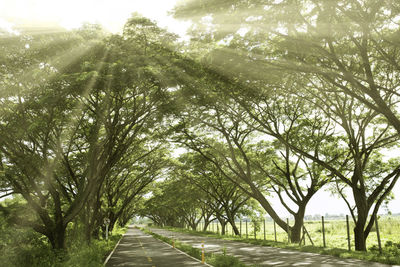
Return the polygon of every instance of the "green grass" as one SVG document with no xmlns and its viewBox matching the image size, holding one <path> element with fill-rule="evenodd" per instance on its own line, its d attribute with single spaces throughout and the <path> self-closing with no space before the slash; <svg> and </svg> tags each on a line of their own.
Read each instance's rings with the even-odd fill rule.
<svg viewBox="0 0 400 267">
<path fill-rule="evenodd" d="M 310 233 L 314 246 L 306 239 L 306 245 L 293 244 L 287 243 L 287 233 L 277 227 L 277 242 L 274 241 L 273 223 L 266 223 L 266 240 L 264 240 L 263 225 L 261 222 L 261 232 L 257 232 L 257 239 L 254 239 L 254 233 L 253 228 L 248 223 L 248 238 L 246 239 L 245 225 L 242 222 L 242 237 L 232 235 L 229 228 L 229 234 L 223 236 L 211 231 L 201 232 L 178 228 L 163 227 L 172 231 L 189 233 L 194 235 L 211 237 L 248 243 L 253 244 L 291 249 L 302 251 L 336 256 L 342 258 L 352 258 L 370 261 L 374 261 L 389 264 L 400 264 L 400 217 L 394 217 L 390 218 L 384 218 L 379 220 L 379 226 L 383 249 L 383 253 L 379 255 L 376 238 L 376 231 L 374 228 L 367 241 L 368 248 L 368 252 L 347 251 L 347 233 L 345 221 L 333 221 L 325 222 L 325 228 L 327 247 L 323 247 L 321 226 L 321 222 L 309 221 L 305 223 L 307 229 Z M 352 229 L 352 223 L 349 228 Z"/>
<path fill-rule="evenodd" d="M 205 253 L 205 262 L 215 267 L 244 267 L 249 266 L 242 263 L 236 258 L 232 256 L 226 254 L 225 250 L 222 254 L 212 253 Z M 180 250 L 197 259 L 201 260 L 201 250 L 193 247 L 187 244 L 182 243 L 178 241 L 175 241 L 175 247 Z M 158 239 L 163 241 L 171 245 L 173 244 L 173 240 L 170 238 L 156 234 L 146 229 L 141 230 L 153 236 Z"/>
<path fill-rule="evenodd" d="M 32 230 L 26 229 L 13 229 L 1 229 L 0 234 L 0 263 L 5 263 L 9 267 L 25 267 L 23 266 L 35 267 L 102 267 L 105 259 L 115 246 L 118 241 L 126 230 L 125 228 L 120 228 L 113 232 L 108 241 L 104 240 L 93 240 L 89 246 L 82 238 L 73 239 L 75 240 L 69 244 L 67 251 L 53 251 L 45 238 Z"/>
<path fill-rule="evenodd" d="M 326 248 L 339 248 L 348 249 L 347 240 L 346 220 L 332 220 L 330 221 L 325 221 L 325 230 Z M 382 244 L 389 242 L 400 242 L 400 216 L 394 217 L 388 217 L 379 218 L 379 230 Z M 305 226 L 308 231 L 315 246 L 323 246 L 322 227 L 321 221 L 305 221 Z M 266 221 L 265 234 L 266 240 L 275 240 L 273 221 Z M 367 249 L 378 244 L 376 230 L 374 226 L 367 240 Z M 287 234 L 285 231 L 276 225 L 276 231 L 277 241 L 286 243 L 288 239 Z M 264 239 L 263 224 L 261 221 L 257 227 L 257 239 Z M 248 239 L 254 239 L 254 224 L 248 221 Z M 352 249 L 354 249 L 354 236 L 352 230 L 354 227 L 354 223 L 350 221 L 350 236 Z M 217 232 L 217 224 L 215 223 L 208 226 L 207 230 L 210 232 Z M 246 229 L 245 222 L 242 222 L 241 232 L 243 237 L 246 238 Z M 232 227 L 228 225 L 228 232 L 227 236 L 233 236 Z M 308 238 L 306 240 L 306 246 L 311 244 Z M 219 233 L 222 227 L 219 224 Z M 241 225 L 237 222 L 237 228 Z M 294 224 L 291 220 L 290 224 Z"/>
</svg>

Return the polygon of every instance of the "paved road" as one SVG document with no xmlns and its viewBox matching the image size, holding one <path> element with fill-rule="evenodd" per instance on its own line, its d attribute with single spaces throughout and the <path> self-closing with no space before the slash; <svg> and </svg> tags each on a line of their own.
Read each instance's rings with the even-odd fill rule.
<svg viewBox="0 0 400 267">
<path fill-rule="evenodd" d="M 246 264 L 260 266 L 277 266 L 281 267 L 286 266 L 323 267 L 345 267 L 350 266 L 359 267 L 363 266 L 380 267 L 388 267 L 392 265 L 362 261 L 354 259 L 342 259 L 333 256 L 302 252 L 292 250 L 254 245 L 232 241 L 206 237 L 195 236 L 183 233 L 174 232 L 161 229 L 151 228 L 151 231 L 160 235 L 170 237 L 172 236 L 181 242 L 189 244 L 194 247 L 200 247 L 203 240 L 205 243 L 205 250 L 209 252 L 221 252 L 225 247 L 227 253 L 236 257 Z"/>
<path fill-rule="evenodd" d="M 198 261 L 175 249 L 163 242 L 131 226 L 130 225 L 127 232 L 124 236 L 106 264 L 106 267 L 127 266 L 133 266 L 137 267 L 141 266 L 152 267 L 174 267 L 185 266 L 196 267 L 205 266 Z"/>
</svg>

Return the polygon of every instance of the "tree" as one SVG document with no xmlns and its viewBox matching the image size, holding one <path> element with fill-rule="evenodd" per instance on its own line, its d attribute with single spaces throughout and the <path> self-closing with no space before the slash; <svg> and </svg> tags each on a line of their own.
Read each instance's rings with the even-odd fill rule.
<svg viewBox="0 0 400 267">
<path fill-rule="evenodd" d="M 240 62 L 240 67 L 234 67 L 222 57 L 214 57 L 217 67 L 213 69 L 227 76 L 231 74 L 225 69 L 234 70 L 242 88 L 257 85 L 250 77 L 278 88 L 280 81 L 275 78 L 283 73 L 296 82 L 291 90 L 294 95 L 310 100 L 313 106 L 318 98 L 317 107 L 329 117 L 333 116 L 343 128 L 346 134 L 345 139 L 354 157 L 346 161 L 353 161 L 353 182 L 343 176 L 339 179 L 352 188 L 357 208 L 357 214 L 363 214 L 375 203 L 374 211 L 379 208 L 382 199 L 386 197 L 397 180 L 397 171 L 396 164 L 392 165 L 392 173 L 387 168 L 382 177 L 382 184 L 369 185 L 367 191 L 362 184 L 359 189 L 355 182 L 365 183 L 361 173 L 366 174 L 371 154 L 378 153 L 381 143 L 389 145 L 396 142 L 391 136 L 390 129 L 385 128 L 379 115 L 385 118 L 385 122 L 400 133 L 400 121 L 396 110 L 399 99 L 398 89 L 398 50 L 396 45 L 399 29 L 398 19 L 400 10 L 398 2 L 394 1 L 310 1 L 218 1 L 207 0 L 195 2 L 191 1 L 184 2 L 176 8 L 176 16 L 193 20 L 201 30 L 201 18 L 211 16 L 207 30 L 197 36 L 207 36 L 213 40 L 223 40 L 228 44 L 220 52 L 233 58 L 235 63 Z M 365 240 L 368 236 L 371 220 L 364 229 L 365 215 L 358 215 L 355 231 L 357 250 L 365 250 Z M 374 123 L 377 128 L 383 127 L 380 132 L 384 137 L 377 135 L 372 136 L 376 143 L 370 142 L 369 146 L 361 143 L 371 137 L 363 131 L 374 128 Z M 326 163 L 296 147 L 291 145 L 292 149 L 318 163 Z M 254 70 L 258 65 L 258 70 L 248 77 L 246 69 Z M 321 164 L 333 173 L 330 164 Z M 257 117 L 265 118 L 260 109 Z M 362 110 L 362 115 L 350 109 Z M 344 160 L 337 163 L 346 165 Z M 246 32 L 240 35 L 238 31 Z M 373 192 L 367 198 L 368 192 Z M 335 107 L 333 112 L 330 105 Z M 221 15 L 217 10 L 223 11 Z"/>
<path fill-rule="evenodd" d="M 177 166 L 177 173 L 184 179 L 186 179 L 192 183 L 208 196 L 204 204 L 210 206 L 212 212 L 221 224 L 222 234 L 225 234 L 226 224 L 228 222 L 230 223 L 235 234 L 239 236 L 239 230 L 236 225 L 235 221 L 242 212 L 245 205 L 248 201 L 250 197 L 241 190 L 233 183 L 225 178 L 218 168 L 199 154 L 194 152 L 184 154 L 179 157 L 179 166 Z M 210 219 L 205 221 L 204 229 L 206 229 L 208 224 L 210 223 Z"/>
<path fill-rule="evenodd" d="M 257 200 L 264 209 L 277 223 L 283 230 L 291 232 L 292 242 L 299 242 L 306 206 L 310 199 L 322 186 L 328 182 L 328 178 L 322 169 L 294 151 L 287 145 L 280 154 L 284 163 L 282 168 L 274 149 L 263 148 L 259 147 L 266 143 L 260 142 L 258 147 L 254 146 L 255 140 L 266 137 L 256 133 L 260 130 L 252 125 L 256 122 L 237 101 L 224 93 L 230 90 L 232 94 L 236 96 L 240 95 L 229 83 L 214 79 L 216 86 L 198 88 L 198 94 L 193 99 L 195 107 L 190 106 L 191 113 L 181 113 L 181 124 L 176 127 L 178 134 L 175 141 L 183 144 L 197 152 L 213 164 L 225 177 L 238 186 L 247 194 Z M 331 137 L 331 127 L 329 122 L 323 122 L 319 116 L 311 116 L 307 121 L 307 116 L 312 115 L 312 110 L 306 108 L 303 102 L 299 102 L 294 107 L 295 113 L 289 114 L 290 109 L 285 108 L 277 102 L 270 99 L 282 113 L 276 116 L 284 130 L 286 136 L 294 136 L 299 130 L 293 125 L 310 123 L 309 127 L 303 129 L 304 133 L 317 138 L 307 143 L 303 142 L 312 153 L 326 155 L 327 151 L 323 143 Z M 265 195 L 271 184 L 284 206 L 295 218 L 295 223 L 292 228 L 277 214 Z M 282 197 L 282 191 L 298 209 L 294 211 L 287 205 Z M 257 157 L 254 148 L 258 150 L 263 149 L 268 153 L 263 157 Z M 302 171 L 299 167 L 300 161 L 306 165 L 306 171 Z M 276 142 L 286 145 L 278 137 Z M 263 97 L 262 91 L 255 98 Z M 218 86 L 226 88 L 218 92 Z M 264 99 L 269 99 L 270 95 L 264 95 Z"/>
<path fill-rule="evenodd" d="M 77 44 L 84 46 L 84 54 L 78 54 L 77 58 L 63 62 L 64 57 L 47 58 L 40 49 L 32 51 L 32 58 L 20 56 L 32 70 L 23 73 L 19 68 L 9 68 L 9 74 L 2 80 L 0 126 L 0 148 L 3 157 L 1 167 L 7 180 L 16 194 L 21 194 L 38 215 L 39 220 L 30 222 L 33 229 L 47 236 L 54 249 L 63 249 L 65 245 L 65 234 L 67 225 L 79 215 L 91 196 L 98 196 L 104 182 L 132 146 L 156 134 L 156 130 L 150 134 L 151 129 L 163 118 L 161 110 L 168 98 L 167 89 L 173 82 L 168 72 L 163 72 L 159 60 L 174 56 L 174 51 L 162 45 L 172 45 L 174 35 L 165 34 L 165 38 L 159 40 L 154 34 L 144 41 L 128 31 L 125 36 L 112 36 L 105 40 L 87 39 L 97 37 L 87 28 L 76 36 L 66 34 L 66 42 L 58 42 L 63 50 L 57 51 L 61 54 Z M 145 30 L 156 31 L 157 27 L 153 22 L 149 28 L 145 19 L 133 19 L 128 22 L 126 29 L 135 28 Z M 38 37 L 33 37 L 31 48 L 40 46 L 35 43 L 43 41 Z M 10 58 L 16 56 L 16 52 L 9 54 Z M 10 52 L 16 43 L 11 43 Z"/>
<path fill-rule="evenodd" d="M 203 205 L 204 194 L 200 191 L 195 189 L 195 188 L 189 181 L 180 179 L 173 174 L 171 174 L 168 179 L 156 184 L 157 190 L 153 190 L 153 196 L 144 203 L 144 208 L 141 214 L 143 216 L 149 217 L 151 219 L 157 224 L 161 226 L 166 226 L 183 227 L 187 225 L 196 231 L 198 225 L 206 214 L 207 209 L 207 205 Z"/>
<path fill-rule="evenodd" d="M 112 175 L 106 178 L 104 186 L 104 203 L 103 207 L 105 210 L 104 216 L 110 219 L 110 223 L 109 230 L 112 231 L 115 223 L 122 218 L 123 215 L 128 216 L 130 207 L 142 197 L 144 193 L 148 193 L 147 191 L 148 185 L 157 179 L 162 171 L 166 164 L 166 160 L 163 158 L 166 151 L 159 147 L 156 147 L 148 151 L 143 151 L 140 155 L 138 149 L 132 150 L 136 153 L 134 155 L 127 153 L 125 157 L 131 157 L 129 158 L 124 158 L 122 166 L 119 166 L 113 170 Z"/>
<path fill-rule="evenodd" d="M 290 149 L 325 169 L 329 176 L 335 177 L 350 188 L 354 199 L 354 207 L 349 203 L 349 199 L 342 194 L 343 198 L 346 202 L 355 223 L 355 242 L 357 250 L 366 250 L 365 243 L 374 222 L 373 218 L 377 213 L 381 204 L 385 201 L 400 176 L 400 167 L 397 160 L 392 160 L 387 164 L 382 163 L 381 152 L 383 148 L 390 148 L 398 142 L 398 134 L 392 131 L 390 126 L 385 123 L 377 112 L 369 109 L 354 99 L 343 94 L 332 91 L 329 96 L 325 93 L 320 92 L 307 96 L 307 102 L 312 104 L 311 114 L 300 114 L 306 118 L 297 126 L 292 118 L 298 117 L 292 112 L 288 112 L 289 116 L 285 116 L 287 123 L 293 127 L 294 131 L 288 133 L 282 123 L 282 110 L 285 114 L 292 109 L 295 102 L 304 102 L 305 95 L 300 96 L 301 91 L 297 90 L 295 94 L 288 92 L 291 101 L 286 101 L 283 109 L 278 108 L 283 104 L 273 98 L 264 98 L 257 97 L 240 100 L 242 105 L 256 122 L 253 126 L 266 134 L 273 136 Z M 321 139 L 318 135 L 311 135 L 311 141 L 320 146 L 322 140 L 325 144 L 325 154 L 308 146 L 310 138 L 307 128 L 313 128 L 317 126 L 313 120 L 312 115 L 316 109 L 324 115 L 313 115 L 317 117 L 323 116 L 328 120 L 332 121 L 332 138 Z M 368 219 L 370 212 L 373 216 Z"/>
<path fill-rule="evenodd" d="M 8 65 L 6 78 L 2 80 L 2 105 L 0 123 L 0 148 L 3 156 L 0 168 L 4 173 L 6 179 L 16 194 L 21 194 L 37 215 L 39 220 L 27 222 L 37 231 L 47 236 L 54 249 L 64 248 L 65 242 L 65 230 L 67 225 L 79 212 L 92 189 L 91 176 L 87 179 L 75 177 L 68 173 L 65 158 L 61 156 L 60 150 L 63 145 L 72 147 L 74 142 L 63 135 L 75 123 L 67 116 L 77 103 L 72 97 L 75 92 L 66 86 L 61 79 L 54 78 L 61 69 L 73 69 L 76 65 L 75 61 L 62 64 L 59 57 L 49 59 L 38 51 L 29 51 L 43 41 L 52 43 L 53 39 L 46 36 L 34 36 L 24 35 L 19 41 L 30 40 L 31 46 L 25 46 L 26 55 L 13 52 L 7 55 L 9 60 L 14 57 L 19 58 L 17 62 Z M 76 34 L 55 36 L 60 45 L 54 48 L 66 52 L 74 46 L 79 45 L 86 41 L 86 45 L 92 48 L 93 56 L 98 55 L 102 47 L 101 43 L 94 40 L 85 40 Z M 20 42 L 9 42 L 6 47 L 12 51 Z M 50 50 L 50 56 L 56 50 Z M 15 68 L 19 65 L 21 69 Z"/>
</svg>

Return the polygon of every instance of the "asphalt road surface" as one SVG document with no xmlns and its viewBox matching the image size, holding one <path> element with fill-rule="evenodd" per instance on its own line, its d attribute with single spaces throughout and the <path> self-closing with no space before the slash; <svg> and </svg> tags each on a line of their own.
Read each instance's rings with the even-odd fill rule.
<svg viewBox="0 0 400 267">
<path fill-rule="evenodd" d="M 160 235 L 169 237 L 174 236 L 175 239 L 195 247 L 200 248 L 202 242 L 204 241 L 206 252 L 220 253 L 225 248 L 227 254 L 235 256 L 247 265 L 266 266 L 275 266 L 279 267 L 288 266 L 315 267 L 360 267 L 364 266 L 377 267 L 388 267 L 392 265 L 363 261 L 355 259 L 343 259 L 328 255 L 322 255 L 314 253 L 301 252 L 293 250 L 262 246 L 255 245 L 232 241 L 206 237 L 196 236 L 188 234 L 169 231 L 163 229 L 151 228 L 151 231 Z"/>
<path fill-rule="evenodd" d="M 195 267 L 206 266 L 197 260 L 185 254 L 163 242 L 131 226 L 130 226 L 109 259 L 106 263 L 106 267 L 122 266 L 149 267 L 173 267 L 186 266 Z"/>
</svg>

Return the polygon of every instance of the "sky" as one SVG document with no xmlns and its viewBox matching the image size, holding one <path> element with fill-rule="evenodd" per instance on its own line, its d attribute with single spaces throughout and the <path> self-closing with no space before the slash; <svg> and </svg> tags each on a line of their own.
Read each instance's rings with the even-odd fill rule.
<svg viewBox="0 0 400 267">
<path fill-rule="evenodd" d="M 43 25 L 56 24 L 68 29 L 79 27 L 83 22 L 96 23 L 102 24 L 104 28 L 111 32 L 116 33 L 121 31 L 124 24 L 133 12 L 137 12 L 147 17 L 157 21 L 160 26 L 183 36 L 189 23 L 175 20 L 167 14 L 175 5 L 178 0 L 77 0 L 70 0 L 66 1 L 54 0 L 0 0 L 0 25 L 19 24 Z"/>
<path fill-rule="evenodd" d="M 38 27 L 52 25 L 58 25 L 68 29 L 77 28 L 84 22 L 95 23 L 99 23 L 107 30 L 114 33 L 121 32 L 124 24 L 134 11 L 157 22 L 159 26 L 163 27 L 184 37 L 186 29 L 190 26 L 189 22 L 177 21 L 167 14 L 174 6 L 178 0 L 71 0 L 66 1 L 54 0 L 0 0 L 0 28 L 5 28 L 11 32 L 16 25 L 25 25 Z M 327 213 L 332 214 L 348 214 L 348 210 L 343 200 L 333 196 L 328 192 L 320 190 L 311 200 L 306 211 L 309 215 L 319 214 L 323 215 Z M 400 183 L 398 183 L 393 191 L 397 198 L 389 204 L 389 209 L 395 213 L 400 213 Z M 279 202 L 276 198 L 273 203 L 279 214 L 286 216 L 286 212 L 284 208 L 279 206 Z M 380 212 L 384 212 L 383 207 Z"/>
</svg>

